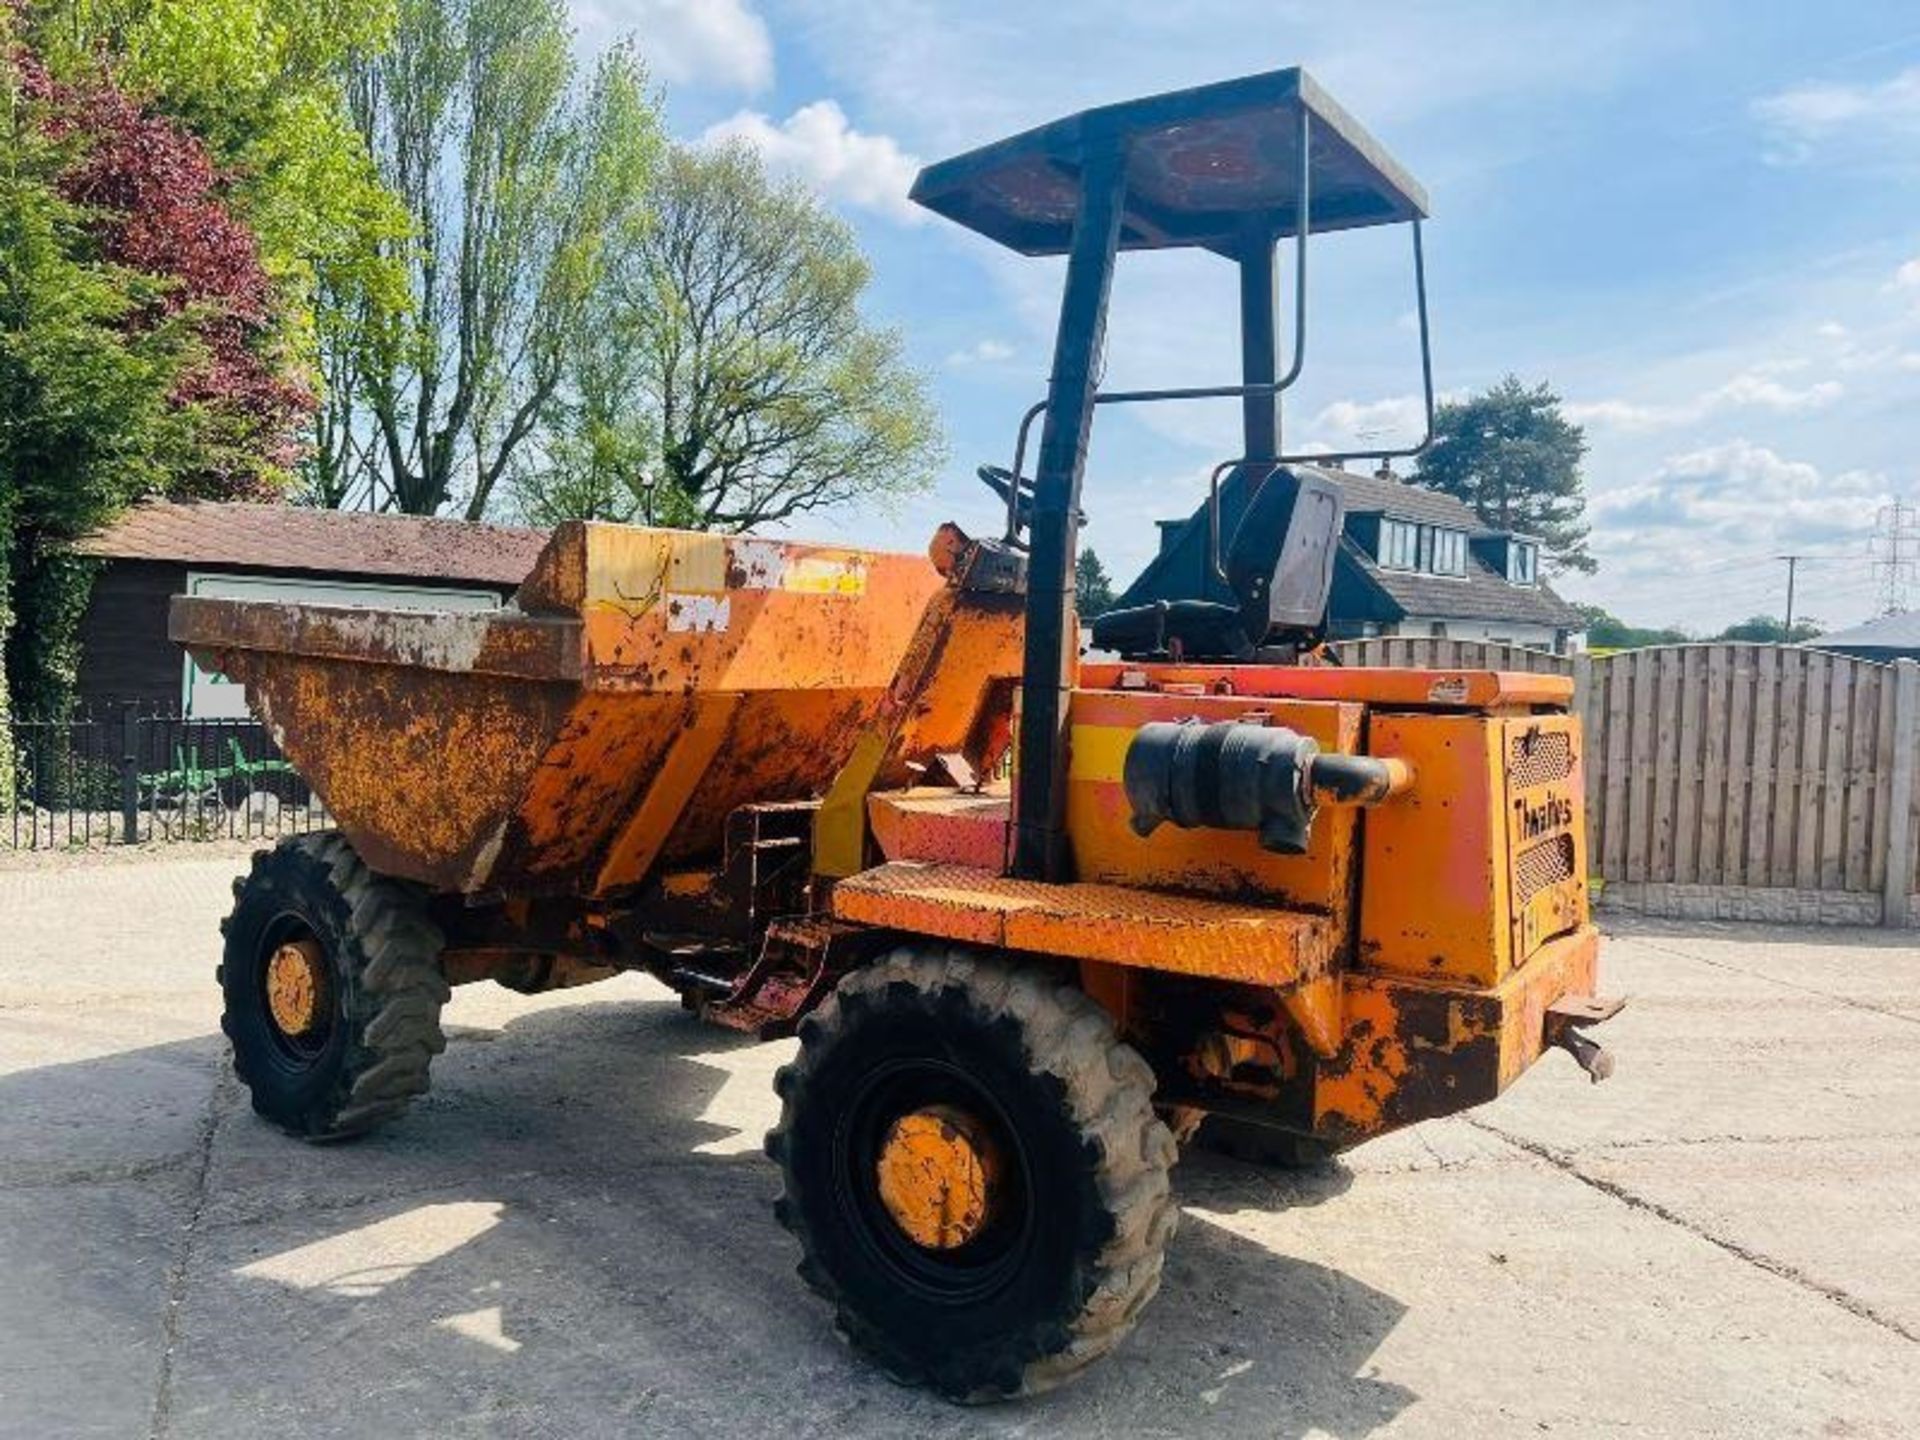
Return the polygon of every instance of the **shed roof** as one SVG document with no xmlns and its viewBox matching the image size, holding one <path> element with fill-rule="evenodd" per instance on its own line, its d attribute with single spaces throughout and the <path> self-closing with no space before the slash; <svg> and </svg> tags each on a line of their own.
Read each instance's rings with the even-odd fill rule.
<svg viewBox="0 0 1920 1440">
<path fill-rule="evenodd" d="M 1823 649 L 1839 647 L 1854 649 L 1920 650 L 1920 611 L 1904 611 L 1882 616 L 1846 630 L 1824 635 L 1806 643 L 1812 648 Z"/>
<path fill-rule="evenodd" d="M 135 559 L 323 574 L 380 576 L 517 586 L 526 576 L 549 536 L 544 530 L 472 523 L 456 519 L 331 510 L 272 504 L 202 502 L 147 502 L 137 506 L 77 547 L 84 553 L 112 559 Z"/>
</svg>

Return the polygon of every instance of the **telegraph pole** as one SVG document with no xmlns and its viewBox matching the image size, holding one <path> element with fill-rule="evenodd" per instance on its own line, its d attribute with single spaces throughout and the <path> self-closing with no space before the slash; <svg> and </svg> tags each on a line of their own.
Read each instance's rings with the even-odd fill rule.
<svg viewBox="0 0 1920 1440">
<path fill-rule="evenodd" d="M 1790 643 L 1793 626 L 1797 565 L 1800 561 L 1809 557 L 1797 554 L 1787 554 L 1776 557 L 1787 564 L 1787 588 L 1782 643 Z"/>
</svg>

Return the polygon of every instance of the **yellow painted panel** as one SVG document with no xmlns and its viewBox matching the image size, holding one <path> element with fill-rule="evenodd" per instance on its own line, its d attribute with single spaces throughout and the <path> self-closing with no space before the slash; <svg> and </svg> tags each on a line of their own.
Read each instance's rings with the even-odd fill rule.
<svg viewBox="0 0 1920 1440">
<path fill-rule="evenodd" d="M 1362 709 L 1356 704 L 1262 699 L 1237 696 L 1075 691 L 1070 716 L 1067 822 L 1079 874 L 1084 880 L 1179 889 L 1208 895 L 1258 897 L 1329 914 L 1343 937 L 1346 932 L 1348 880 L 1354 853 L 1355 813 L 1349 809 L 1326 807 L 1316 818 L 1307 855 L 1286 857 L 1262 849 L 1253 833 L 1162 826 L 1147 838 L 1134 833 L 1123 783 L 1125 755 L 1135 733 L 1145 723 L 1196 718 L 1203 721 L 1250 720 L 1284 726 L 1313 738 L 1324 750 L 1351 753 L 1360 749 Z"/>
<path fill-rule="evenodd" d="M 1360 962 L 1364 967 L 1435 979 L 1491 985 L 1507 972 L 1510 952 L 1508 834 L 1503 781 L 1502 721 L 1469 715 L 1376 713 L 1371 719 L 1370 753 L 1407 760 L 1416 775 L 1411 793 L 1367 813 L 1360 905 Z"/>
</svg>

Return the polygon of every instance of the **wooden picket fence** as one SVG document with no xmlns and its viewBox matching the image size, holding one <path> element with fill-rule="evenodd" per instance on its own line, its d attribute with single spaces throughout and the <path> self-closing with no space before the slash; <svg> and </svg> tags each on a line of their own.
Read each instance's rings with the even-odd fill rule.
<svg viewBox="0 0 1920 1440">
<path fill-rule="evenodd" d="M 1720 643 L 1658 647 L 1599 657 L 1562 657 L 1513 646 L 1396 637 L 1344 643 L 1336 647 L 1344 663 L 1445 668 L 1503 668 L 1571 674 L 1585 723 L 1589 853 L 1607 902 L 1654 914 L 1902 925 L 1920 921 L 1920 664 L 1883 665 L 1798 646 Z"/>
</svg>

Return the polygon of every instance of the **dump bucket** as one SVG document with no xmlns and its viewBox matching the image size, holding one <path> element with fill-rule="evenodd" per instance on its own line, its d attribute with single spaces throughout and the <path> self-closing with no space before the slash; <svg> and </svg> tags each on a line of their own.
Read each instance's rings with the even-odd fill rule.
<svg viewBox="0 0 1920 1440">
<path fill-rule="evenodd" d="M 169 631 L 203 665 L 245 685 L 255 710 L 364 859 L 378 871 L 461 893 L 602 893 L 640 882 L 655 865 L 718 855 L 727 814 L 744 803 L 811 799 L 823 793 L 875 716 L 930 603 L 946 583 L 927 557 L 599 524 L 572 523 L 559 527 L 507 609 L 486 613 L 416 612 L 180 597 L 173 602 Z"/>
</svg>

